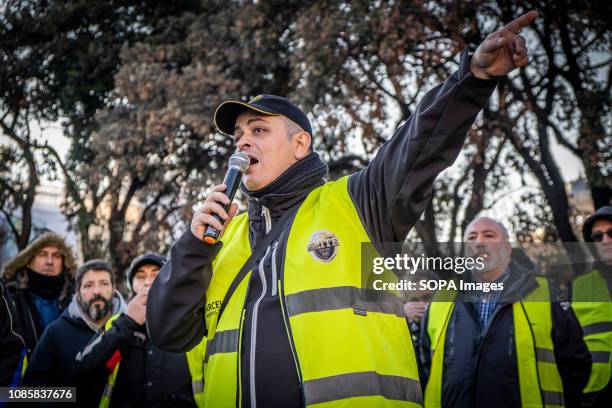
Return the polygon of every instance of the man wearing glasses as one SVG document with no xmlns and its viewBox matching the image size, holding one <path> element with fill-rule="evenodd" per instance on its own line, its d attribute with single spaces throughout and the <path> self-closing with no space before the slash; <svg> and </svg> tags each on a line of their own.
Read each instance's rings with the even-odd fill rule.
<svg viewBox="0 0 612 408">
<path fill-rule="evenodd" d="M 612 397 L 610 382 L 612 367 L 612 251 L 612 206 L 604 206 L 591 215 L 585 222 L 583 228 L 584 242 L 591 243 L 589 247 L 593 253 L 595 260 L 594 267 L 592 271 L 575 279 L 572 288 L 572 305 L 583 329 L 584 340 L 592 356 L 592 367 L 589 381 L 584 390 L 586 407 L 600 407 L 607 406 Z"/>
</svg>

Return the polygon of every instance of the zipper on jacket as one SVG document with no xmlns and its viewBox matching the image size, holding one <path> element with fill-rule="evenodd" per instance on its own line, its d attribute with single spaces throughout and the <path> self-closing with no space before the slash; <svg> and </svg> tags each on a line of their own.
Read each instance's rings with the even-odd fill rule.
<svg viewBox="0 0 612 408">
<path fill-rule="evenodd" d="M 276 256 L 278 244 L 278 240 L 274 245 L 273 249 L 271 257 L 272 257 L 271 263 L 272 275 L 271 279 L 272 281 L 271 296 L 276 296 L 278 287 L 277 282 L 277 275 Z"/>
<path fill-rule="evenodd" d="M 7 298 L 2 298 L 6 306 L 8 318 L 9 318 L 9 327 L 10 333 L 11 333 L 16 337 L 20 339 L 27 353 L 27 346 L 24 338 L 14 330 L 13 320 L 13 316 L 10 312 L 10 307 L 8 303 L 8 295 Z M 7 296 L 8 294 L 8 288 L 7 290 Z"/>
<path fill-rule="evenodd" d="M 271 228 L 271 217 L 269 208 L 262 206 L 262 214 L 261 214 L 265 221 L 265 229 L 267 235 L 270 232 Z"/>
<path fill-rule="evenodd" d="M 37 331 L 36 326 L 33 320 L 32 314 L 30 309 L 27 306 L 28 315 L 30 322 L 32 326 L 35 339 L 37 345 L 39 340 Z M 26 348 L 27 350 L 27 347 Z"/>
<path fill-rule="evenodd" d="M 255 381 L 255 360 L 256 340 L 256 336 L 258 317 L 258 312 L 259 306 L 267 291 L 267 284 L 264 271 L 264 262 L 270 251 L 270 247 L 268 247 L 265 254 L 260 261 L 258 270 L 260 278 L 262 282 L 262 290 L 260 295 L 253 307 L 253 312 L 251 324 L 251 337 L 250 342 L 249 365 L 250 375 L 249 377 L 251 408 L 256 408 Z"/>
<path fill-rule="evenodd" d="M 251 408 L 256 408 L 255 377 L 256 336 L 257 332 L 258 312 L 259 306 L 267 291 L 267 282 L 265 277 L 264 264 L 265 260 L 270 252 L 270 247 L 268 247 L 265 254 L 260 261 L 258 270 L 260 278 L 262 282 L 262 291 L 259 297 L 256 301 L 253 307 L 253 312 L 251 324 L 250 353 L 249 354 L 249 369 L 250 371 L 249 380 Z M 261 214 L 265 222 L 265 231 L 267 235 L 270 231 L 272 226 L 271 223 L 270 209 L 262 205 L 262 212 Z"/>
<path fill-rule="evenodd" d="M 491 316 L 487 326 L 484 329 L 484 331 L 480 337 L 480 341 L 478 345 L 474 367 L 474 374 L 473 372 L 474 383 L 473 381 L 475 391 L 478 383 L 478 367 L 480 362 L 483 346 L 485 342 L 486 336 L 489 330 L 493 323 L 495 317 L 500 313 L 502 309 L 512 305 L 512 303 L 501 303 L 501 300 L 500 303 L 496 308 Z M 477 392 L 475 392 L 475 399 L 478 405 L 478 398 L 479 396 Z"/>
</svg>

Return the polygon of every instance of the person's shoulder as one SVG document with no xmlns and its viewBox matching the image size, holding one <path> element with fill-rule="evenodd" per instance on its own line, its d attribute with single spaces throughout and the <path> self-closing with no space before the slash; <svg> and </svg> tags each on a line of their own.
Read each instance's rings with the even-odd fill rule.
<svg viewBox="0 0 612 408">
<path fill-rule="evenodd" d="M 9 280 L 3 277 L 4 278 L 0 278 L 0 290 L 3 295 L 8 294 L 15 294 L 18 290 L 18 286 L 16 281 L 14 280 Z"/>
<path fill-rule="evenodd" d="M 335 180 L 330 180 L 326 182 L 318 187 L 312 190 L 306 200 L 310 198 L 315 198 L 319 201 L 324 200 L 326 203 L 331 196 L 344 196 L 349 197 L 348 184 L 349 179 L 352 176 L 348 175 Z"/>
<path fill-rule="evenodd" d="M 48 325 L 45 330 L 45 332 L 49 332 L 50 335 L 54 335 L 57 333 L 63 333 L 70 324 L 67 318 L 62 314 L 56 319 L 50 323 Z"/>
<path fill-rule="evenodd" d="M 574 278 L 573 283 L 574 286 L 579 285 L 586 282 L 589 282 L 596 278 L 599 273 L 600 272 L 596 269 L 592 269 L 591 271 L 585 273 L 578 276 Z"/>
<path fill-rule="evenodd" d="M 548 286 L 550 301 L 553 302 L 567 303 L 568 299 L 568 295 L 566 291 L 555 281 L 548 277 L 546 277 L 540 281 L 544 282 L 545 281 Z M 564 309 L 568 309 L 565 306 Z"/>
<path fill-rule="evenodd" d="M 9 294 L 9 290 L 8 290 L 5 280 L 2 278 L 0 278 L 0 297 L 4 298 L 8 298 Z"/>
<path fill-rule="evenodd" d="M 30 293 L 28 289 L 21 287 L 17 281 L 13 280 L 8 280 L 4 279 L 3 284 L 4 287 L 1 295 L 12 303 L 14 307 L 16 312 L 29 308 L 35 307 L 32 303 Z"/>
<path fill-rule="evenodd" d="M 48 351 L 51 350 L 56 350 L 61 344 L 66 343 L 70 340 L 69 337 L 70 337 L 66 331 L 66 327 L 58 324 L 59 318 L 49 324 L 44 330 L 39 340 L 36 344 L 35 349 L 40 349 Z"/>
<path fill-rule="evenodd" d="M 593 293 L 598 284 L 602 282 L 598 282 L 600 277 L 598 269 L 592 269 L 590 271 L 575 277 L 571 283 L 572 298 L 576 293 L 579 298 L 584 296 L 585 293 Z M 602 284 L 605 286 L 605 283 Z"/>
</svg>

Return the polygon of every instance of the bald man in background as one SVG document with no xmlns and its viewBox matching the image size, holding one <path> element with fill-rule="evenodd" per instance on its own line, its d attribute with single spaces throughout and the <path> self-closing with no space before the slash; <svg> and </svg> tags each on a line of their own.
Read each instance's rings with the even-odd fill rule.
<svg viewBox="0 0 612 408">
<path fill-rule="evenodd" d="M 425 389 L 425 407 L 525 407 L 551 405 L 574 407 L 579 405 L 583 388 L 586 384 L 590 373 L 590 356 L 583 340 L 580 327 L 572 310 L 555 300 L 556 290 L 543 277 L 537 277 L 511 257 L 512 250 L 507 229 L 499 222 L 490 218 L 482 217 L 474 220 L 468 225 L 464 237 L 467 256 L 483 258 L 484 268 L 473 270 L 461 277 L 464 281 L 502 285 L 504 290 L 478 291 L 458 291 L 453 302 L 433 300 L 425 317 L 422 344 L 426 358 L 427 385 Z"/>
</svg>

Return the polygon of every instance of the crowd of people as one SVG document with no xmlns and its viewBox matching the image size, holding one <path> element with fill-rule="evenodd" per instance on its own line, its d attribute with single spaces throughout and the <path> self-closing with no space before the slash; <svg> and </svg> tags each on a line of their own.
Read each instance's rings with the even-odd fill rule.
<svg viewBox="0 0 612 408">
<path fill-rule="evenodd" d="M 467 294 L 460 291 L 455 299 L 437 300 L 435 292 L 419 290 L 405 292 L 404 311 L 419 363 L 419 377 L 424 391 L 426 407 L 458 407 L 493 406 L 500 397 L 517 407 L 543 406 L 604 407 L 611 401 L 612 339 L 612 206 L 599 208 L 583 225 L 583 239 L 592 245 L 595 262 L 591 271 L 576 278 L 568 295 L 559 297 L 558 290 L 539 274 L 534 264 L 526 265 L 513 257 L 507 229 L 498 221 L 485 217 L 476 218 L 468 225 L 464 238 L 467 251 L 488 255 L 484 269 L 467 275 L 470 280 L 505 283 L 505 291 L 480 293 L 476 299 L 462 300 Z M 127 304 L 117 290 L 113 269 L 103 260 L 89 260 L 77 268 L 74 255 L 62 238 L 46 232 L 4 266 L 1 282 L 0 386 L 46 387 L 53 386 L 77 386 L 77 405 L 85 407 L 132 406 L 191 406 L 202 405 L 204 352 L 178 353 L 161 350 L 152 343 L 146 329 L 146 307 L 149 289 L 166 260 L 162 255 L 149 253 L 134 259 L 125 277 L 132 296 Z M 418 271 L 412 279 L 438 279 L 432 271 Z M 533 387 L 533 383 L 546 383 L 545 393 Z M 539 291 L 545 300 L 532 298 Z"/>
<path fill-rule="evenodd" d="M 431 199 L 434 179 L 459 156 L 468 130 L 504 75 L 528 63 L 526 40 L 518 34 L 538 17 L 532 10 L 489 35 L 475 51 L 462 51 L 458 71 L 425 95 L 416 110 L 362 171 L 329 182 L 327 167 L 312 147 L 312 127 L 307 115 L 284 96 L 260 95 L 248 101 L 226 101 L 217 108 L 213 120 L 218 130 L 235 138 L 237 150 L 249 156 L 250 164 L 240 187 L 248 198 L 248 210 L 237 216 L 237 207 L 224 193 L 228 186 L 217 184 L 193 217 L 190 227 L 173 245 L 168 259 L 152 252 L 134 259 L 126 275 L 130 296 L 127 305 L 118 291 L 113 268 L 102 260 L 88 260 L 78 268 L 72 251 L 59 236 L 45 233 L 3 267 L 0 331 L 0 387 L 76 387 L 77 406 L 122 407 L 192 406 L 221 407 L 420 407 L 609 407 L 612 364 L 612 206 L 600 207 L 583 225 L 584 240 L 592 244 L 595 260 L 592 270 L 575 278 L 563 302 L 561 292 L 524 256 L 514 257 L 509 232 L 498 220 L 482 217 L 470 221 L 463 238 L 467 254 L 483 258 L 483 268 L 462 273 L 462 278 L 474 283 L 496 283 L 504 290 L 486 291 L 409 292 L 403 304 L 397 293 L 364 288 L 360 270 L 363 244 L 372 244 L 381 255 L 384 242 L 403 242 Z M 211 242 L 202 239 L 209 226 L 219 231 L 221 241 Z M 424 279 L 432 279 L 431 271 L 422 271 Z"/>
<path fill-rule="evenodd" d="M 146 328 L 146 305 L 149 288 L 166 260 L 159 254 L 149 253 L 134 259 L 126 275 L 131 298 L 127 304 L 116 286 L 115 274 L 112 267 L 105 261 L 96 259 L 87 261 L 77 268 L 72 250 L 61 237 L 53 233 L 45 233 L 32 242 L 3 268 L 2 283 L 0 350 L 0 387 L 76 387 L 76 406 L 89 407 L 127 406 L 160 407 L 195 407 L 192 370 L 185 353 L 173 353 L 161 350 L 152 344 Z"/>
</svg>

